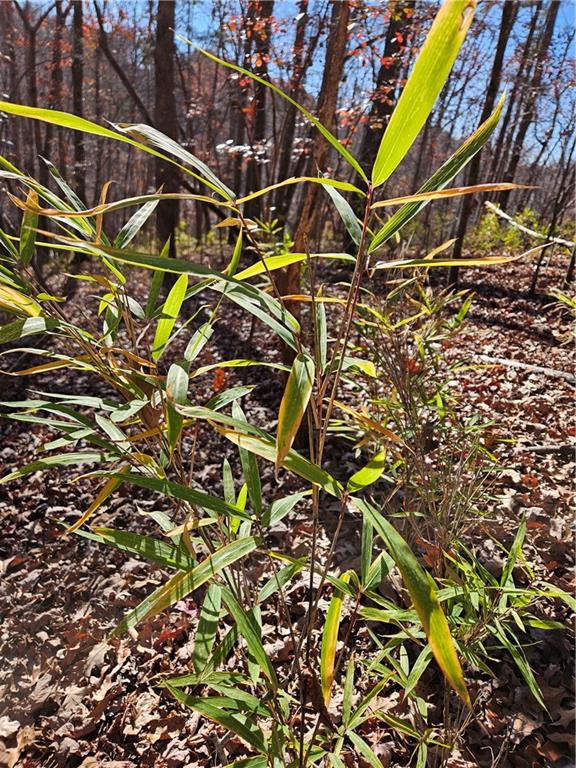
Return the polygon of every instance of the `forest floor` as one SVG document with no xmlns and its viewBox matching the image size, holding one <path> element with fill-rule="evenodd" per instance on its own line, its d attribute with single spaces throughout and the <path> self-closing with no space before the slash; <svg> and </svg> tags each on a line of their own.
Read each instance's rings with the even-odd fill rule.
<svg viewBox="0 0 576 768">
<path fill-rule="evenodd" d="M 178 705 L 157 684 L 164 677 L 184 673 L 191 656 L 190 629 L 196 623 L 199 607 L 189 599 L 109 645 L 105 639 L 119 618 L 165 578 L 161 568 L 123 553 L 62 532 L 61 522 L 73 523 L 90 502 L 92 488 L 87 482 L 71 483 L 73 472 L 36 473 L 0 488 L 0 617 L 0 766 L 11 768 L 192 768 L 223 765 L 242 755 L 242 744 L 222 741 L 219 729 Z M 491 536 L 509 546 L 524 512 L 529 528 L 524 555 L 534 574 L 572 594 L 574 587 L 574 544 L 572 534 L 576 433 L 574 419 L 574 345 L 566 342 L 572 324 L 567 316 L 553 311 L 544 296 L 548 286 L 561 284 L 560 272 L 550 267 L 539 286 L 540 298 L 530 300 L 525 293 L 530 278 L 527 265 L 513 264 L 481 271 L 465 270 L 463 280 L 477 293 L 467 323 L 448 354 L 473 364 L 459 378 L 463 409 L 494 420 L 500 433 L 512 439 L 498 450 L 504 469 L 493 488 L 494 508 L 484 523 Z M 573 627 L 563 602 L 547 601 L 545 615 L 566 625 L 565 630 L 531 632 L 525 649 L 548 708 L 539 708 L 509 657 L 496 665 L 494 677 L 476 684 L 476 716 L 446 764 L 449 768 L 554 766 L 565 768 L 574 765 Z M 30 460 L 50 435 L 46 427 L 1 420 L 0 476 Z M 143 513 L 156 504 L 145 493 L 123 488 L 98 519 L 98 524 L 145 532 Z M 383 766 L 408 766 L 413 746 L 379 722 L 372 734 L 364 729 L 364 737 L 376 747 Z M 299 512 L 278 533 L 286 550 L 296 555 L 307 541 L 306 516 Z M 262 377 L 252 400 L 270 422 L 278 405 L 281 384 Z M 222 466 L 207 440 L 197 463 L 201 483 L 217 485 Z M 340 562 L 358 557 L 358 540 L 346 536 L 338 556 Z M 267 334 L 256 329 L 250 357 L 267 355 Z M 228 342 L 236 358 L 249 333 L 248 322 Z M 22 396 L 13 379 L 2 378 L 3 401 Z M 39 387 L 62 392 L 64 377 L 53 373 Z M 486 562 L 499 558 L 497 549 L 487 535 L 484 556 Z M 83 377 L 74 383 L 78 391 L 91 389 L 91 383 Z M 564 446 L 544 452 L 533 451 L 534 446 Z M 264 480 L 274 488 L 272 471 Z M 281 648 L 276 663 L 284 661 Z"/>
</svg>

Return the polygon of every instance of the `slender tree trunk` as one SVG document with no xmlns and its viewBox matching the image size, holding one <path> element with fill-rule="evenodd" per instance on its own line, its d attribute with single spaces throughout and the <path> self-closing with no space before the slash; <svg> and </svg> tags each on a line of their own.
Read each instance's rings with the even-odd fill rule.
<svg viewBox="0 0 576 768">
<path fill-rule="evenodd" d="M 62 0 L 55 0 L 56 17 L 52 41 L 52 50 L 50 80 L 48 99 L 48 106 L 52 109 L 62 109 L 62 86 L 63 82 L 62 61 L 62 47 L 64 27 L 68 10 L 63 10 Z M 54 133 L 53 126 L 47 122 L 45 130 L 43 155 L 57 166 L 60 170 L 64 170 L 65 158 L 64 136 L 62 131 L 58 131 L 58 158 L 54 158 Z M 48 179 L 48 170 L 43 162 L 40 167 L 40 174 L 39 181 L 46 186 Z"/>
<path fill-rule="evenodd" d="M 254 87 L 254 97 L 251 105 L 252 123 L 251 139 L 252 155 L 249 159 L 246 174 L 246 189 L 247 193 L 255 191 L 261 187 L 262 167 L 258 153 L 263 147 L 266 137 L 267 116 L 266 111 L 268 89 L 265 85 L 255 82 Z M 268 63 L 270 46 L 271 20 L 275 0 L 253 0 L 251 4 L 254 8 L 253 19 L 259 23 L 252 26 L 252 31 L 254 46 L 254 61 L 252 69 L 256 75 L 264 79 L 268 79 Z M 250 218 L 259 217 L 261 209 L 261 199 L 248 202 L 245 208 L 246 215 Z"/>
<path fill-rule="evenodd" d="M 74 0 L 72 4 L 73 12 L 73 20 L 72 24 L 73 34 L 73 55 L 71 71 L 72 81 L 72 101 L 74 114 L 81 117 L 84 115 L 83 102 L 83 80 L 84 76 L 83 65 L 84 46 L 83 25 L 83 0 Z M 85 152 L 83 134 L 79 131 L 75 131 L 73 136 L 74 148 L 74 172 L 75 190 L 82 201 L 86 201 Z"/>
<path fill-rule="evenodd" d="M 334 127 L 338 93 L 343 69 L 344 58 L 347 42 L 347 29 L 350 11 L 350 6 L 348 0 L 333 3 L 327 49 L 322 82 L 319 95 L 317 113 L 319 121 L 331 131 Z M 302 206 L 298 216 L 299 223 L 294 238 L 294 252 L 305 252 L 308 247 L 308 239 L 316 220 L 319 194 L 319 184 L 308 184 Z M 278 281 L 278 287 L 282 295 L 297 294 L 300 288 L 300 264 L 294 264 L 283 270 Z M 311 174 L 315 173 L 316 168 L 324 169 L 329 155 L 329 145 L 318 132 L 314 139 L 309 165 Z M 297 315 L 300 309 L 297 304 L 290 303 L 290 310 Z M 290 356 L 291 350 L 285 348 L 286 357 Z"/>
<path fill-rule="evenodd" d="M 495 150 L 489 172 L 488 179 L 493 181 L 502 167 L 504 167 L 510 146 L 510 141 L 515 123 L 511 119 L 521 100 L 525 89 L 520 86 L 524 78 L 529 75 L 533 62 L 534 53 L 533 44 L 542 7 L 542 0 L 538 0 L 533 13 L 515 78 L 515 87 L 512 88 L 508 98 L 505 112 L 500 125 L 500 130 L 495 145 Z M 512 123 L 512 130 L 509 129 Z"/>
<path fill-rule="evenodd" d="M 175 16 L 175 0 L 159 0 L 157 7 L 157 28 L 155 48 L 155 124 L 157 129 L 176 141 L 178 137 L 178 127 L 175 91 L 175 47 L 174 38 Z M 176 257 L 176 247 L 175 238 L 179 216 L 179 205 L 177 200 L 161 201 L 157 208 L 156 226 L 161 248 L 170 237 L 170 257 Z M 156 187 L 162 187 L 164 192 L 178 192 L 180 185 L 179 173 L 175 166 L 159 160 L 156 165 Z"/>
<path fill-rule="evenodd" d="M 511 157 L 504 180 L 510 182 L 514 180 L 521 156 L 524 143 L 528 130 L 535 117 L 536 106 L 541 86 L 542 78 L 555 25 L 560 5 L 560 0 L 551 0 L 549 5 L 544 28 L 536 56 L 536 63 L 530 85 L 526 106 L 515 139 Z M 510 196 L 510 191 L 504 191 L 500 198 L 501 209 L 506 210 Z"/>
<path fill-rule="evenodd" d="M 505 52 L 517 12 L 518 4 L 509 0 L 503 3 L 499 35 L 494 59 L 481 115 L 479 125 L 487 120 L 494 108 L 501 80 Z M 453 251 L 453 258 L 460 258 L 462 254 L 462 248 L 470 214 L 474 203 L 472 196 L 464 196 L 462 201 L 456 235 L 456 241 Z M 480 153 L 477 153 L 470 162 L 466 176 L 465 185 L 472 186 L 478 183 L 481 161 Z M 448 279 L 449 284 L 456 286 L 458 282 L 458 267 L 452 267 L 449 272 Z"/>
</svg>

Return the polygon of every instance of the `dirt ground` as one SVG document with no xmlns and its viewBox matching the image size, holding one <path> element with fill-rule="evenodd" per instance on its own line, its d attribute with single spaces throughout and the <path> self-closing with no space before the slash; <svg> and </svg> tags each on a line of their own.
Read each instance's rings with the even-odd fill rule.
<svg viewBox="0 0 576 768">
<path fill-rule="evenodd" d="M 165 575 L 161 568 L 129 555 L 62 532 L 61 522 L 73 523 L 93 498 L 89 482 L 72 482 L 73 472 L 44 472 L 0 486 L 0 659 L 0 765 L 12 768 L 178 768 L 222 765 L 235 746 L 222 741 L 220 730 L 175 703 L 157 684 L 164 677 L 185 672 L 191 656 L 190 632 L 198 618 L 198 606 L 190 599 L 110 644 L 105 637 L 124 613 L 158 585 Z M 528 520 L 528 540 L 523 554 L 536 575 L 572 594 L 574 590 L 574 545 L 572 531 L 576 437 L 574 414 L 574 345 L 569 339 L 571 320 L 555 310 L 545 295 L 548 286 L 561 284 L 561 272 L 552 265 L 544 274 L 537 299 L 528 299 L 529 266 L 516 263 L 483 271 L 465 270 L 463 283 L 477 294 L 465 329 L 447 355 L 478 365 L 458 374 L 463 411 L 494 420 L 499 433 L 511 440 L 498 448 L 505 469 L 494 487 L 494 510 L 486 522 L 491 536 L 506 544 L 512 540 L 523 512 Z M 568 768 L 574 765 L 573 630 L 570 614 L 560 601 L 546 601 L 543 614 L 565 624 L 565 631 L 531 631 L 527 653 L 546 702 L 546 712 L 534 701 L 510 658 L 495 665 L 495 677 L 474 681 L 478 713 L 448 765 L 452 768 L 553 766 Z M 50 435 L 46 427 L 1 420 L 0 475 L 30 460 Z M 145 513 L 159 506 L 146 492 L 124 487 L 99 516 L 98 524 L 144 532 L 153 530 Z M 254 372 L 253 408 L 262 421 L 273 420 L 281 392 L 280 382 Z M 380 752 L 383 766 L 408 766 L 410 748 L 380 723 L 380 731 L 364 738 L 389 746 Z M 197 464 L 201 484 L 214 488 L 220 475 L 221 456 L 208 432 Z M 296 512 L 276 534 L 280 544 L 296 554 L 307 542 L 306 512 Z M 226 342 L 237 358 L 248 343 L 250 321 L 233 323 Z M 267 333 L 256 327 L 249 356 L 267 356 Z M 3 401 L 19 397 L 16 380 L 2 377 Z M 347 537 L 339 560 L 354 559 L 358 555 L 356 538 Z M 65 385 L 63 377 L 54 375 L 40 386 L 58 393 Z M 94 394 L 93 382 L 79 377 L 73 388 Z M 265 478 L 265 492 L 275 489 L 272 471 Z M 202 403 L 211 394 L 199 385 L 195 393 Z M 487 538 L 486 560 L 499 557 Z M 322 545 L 329 540 L 330 514 Z"/>
</svg>

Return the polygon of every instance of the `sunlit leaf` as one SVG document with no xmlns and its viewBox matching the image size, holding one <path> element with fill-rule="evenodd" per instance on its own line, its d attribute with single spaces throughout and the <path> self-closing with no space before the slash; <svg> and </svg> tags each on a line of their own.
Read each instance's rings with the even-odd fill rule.
<svg viewBox="0 0 576 768">
<path fill-rule="evenodd" d="M 386 129 L 379 148 L 372 172 L 372 183 L 376 188 L 385 182 L 403 159 L 425 123 L 443 86 L 447 79 L 473 18 L 476 0 L 445 0 L 437 14 Z"/>
<path fill-rule="evenodd" d="M 281 466 L 288 451 L 291 447 L 302 420 L 312 393 L 315 371 L 314 361 L 307 353 L 303 352 L 298 354 L 294 360 L 286 385 L 279 410 L 276 446 L 277 446 L 276 471 Z"/>
</svg>

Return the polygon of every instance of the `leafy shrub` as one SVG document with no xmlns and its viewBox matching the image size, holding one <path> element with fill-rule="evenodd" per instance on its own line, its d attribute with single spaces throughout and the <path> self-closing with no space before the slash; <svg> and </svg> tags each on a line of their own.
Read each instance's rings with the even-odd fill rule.
<svg viewBox="0 0 576 768">
<path fill-rule="evenodd" d="M 240 199 L 202 162 L 151 127 L 139 125 L 105 128 L 65 113 L 1 103 L 2 111 L 118 140 L 179 165 L 210 192 L 179 197 L 223 207 L 236 234 L 226 267 L 220 270 L 167 257 L 168 243 L 159 255 L 133 250 L 133 240 L 164 195 L 157 193 L 87 208 L 59 176 L 57 195 L 2 158 L 2 176 L 29 190 L 25 199 L 11 198 L 24 212 L 19 237 L 1 234 L 0 307 L 16 317 L 0 329 L 1 344 L 37 336 L 43 345 L 25 351 L 47 361 L 19 373 L 29 375 L 57 369 L 86 373 L 106 386 L 106 396 L 45 393 L 9 405 L 12 418 L 46 425 L 58 433 L 34 462 L 13 470 L 2 483 L 51 467 L 93 467 L 86 475 L 102 483 L 99 492 L 69 531 L 163 564 L 173 575 L 123 618 L 112 634 L 116 637 L 194 593 L 201 602 L 191 669 L 163 685 L 178 700 L 242 739 L 252 755 L 235 763 L 244 767 L 323 764 L 339 767 L 360 755 L 373 766 L 379 761 L 362 735 L 363 724 L 374 717 L 414 740 L 420 766 L 425 763 L 428 746 L 438 746 L 431 729 L 416 730 L 409 721 L 373 708 L 378 693 L 391 678 L 411 694 L 432 657 L 465 706 L 471 704 L 460 660 L 464 632 L 478 607 L 470 598 L 471 611 L 454 612 L 452 598 L 459 596 L 425 569 L 369 489 L 383 470 L 371 461 L 342 482 L 327 470 L 324 455 L 343 377 L 355 368 L 349 347 L 369 259 L 432 199 L 456 194 L 445 188 L 489 139 L 497 123 L 503 103 L 412 198 L 377 202 L 374 195 L 402 160 L 428 116 L 469 27 L 474 3 L 450 0 L 442 6 L 385 133 L 370 179 L 347 149 L 304 108 L 298 107 L 363 180 L 362 188 L 327 177 L 287 179 L 285 183 L 321 183 L 357 246 L 356 255 L 293 253 L 291 241 L 278 239 L 275 224 L 259 223 L 259 232 L 243 215 L 243 205 L 269 188 Z M 250 386 L 218 387 L 206 403 L 190 397 L 190 382 L 213 372 L 256 365 L 285 371 L 287 378 L 275 436 L 255 424 L 239 403 L 250 393 Z M 276 270 L 297 262 L 314 263 L 323 257 L 354 263 L 352 279 L 336 314 L 318 288 L 308 294 L 311 325 L 306 329 L 290 312 L 274 280 Z M 267 361 L 220 358 L 216 347 L 209 363 L 205 359 L 230 301 L 293 351 L 294 363 L 288 367 Z M 79 320 L 45 284 L 34 256 L 39 246 L 91 257 L 89 270 L 72 278 L 89 283 L 95 297 Z M 172 503 L 169 511 L 153 511 L 156 536 L 87 525 L 122 484 L 146 490 Z M 209 428 L 238 449 L 237 472 L 224 455 L 220 497 L 196 481 L 192 441 Z M 271 530 L 297 506 L 309 503 L 313 534 L 309 551 L 301 558 L 275 548 Z M 378 649 L 382 644 L 365 623 L 383 618 L 397 630 L 392 640 L 372 658 L 354 658 L 349 642 L 362 619 Z M 289 668 L 277 667 L 263 635 L 263 610 L 273 611 L 289 630 L 293 658 Z M 361 528 L 362 549 L 359 570 L 335 571 L 334 553 L 346 520 Z M 261 460 L 299 481 L 301 489 L 275 499 L 263 490 Z M 325 497 L 337 508 L 337 524 L 328 553 L 318 551 L 318 531 Z M 426 258 L 375 263 L 372 270 L 427 268 L 450 265 L 450 259 L 434 257 L 442 248 Z M 406 587 L 405 606 L 384 601 L 378 590 L 396 566 Z M 286 591 L 297 582 L 308 592 L 305 617 L 296 622 Z M 129 290 L 134 269 L 152 273 L 145 302 L 139 303 Z M 136 212 L 114 236 L 104 226 L 108 212 L 135 207 Z M 293 449 L 294 438 L 303 424 L 308 428 L 309 456 Z M 342 192 L 357 195 L 364 203 L 364 216 L 358 221 Z M 251 563 L 266 565 L 266 578 L 249 577 Z M 401 207 L 387 221 L 375 216 L 391 204 Z M 255 75 L 204 52 L 210 58 L 258 81 Z M 411 668 L 407 648 L 415 643 L 422 651 Z M 253 265 L 240 269 L 243 252 L 255 256 Z M 187 340 L 182 354 L 172 355 L 176 339 Z M 174 281 L 165 297 L 161 289 L 167 274 Z M 492 263 L 506 259 L 493 257 L 464 263 Z M 417 696 L 415 703 L 425 720 L 425 705 Z M 338 685 L 342 704 L 331 706 Z M 379 418 L 393 416 L 390 402 Z M 50 220 L 52 231 L 39 226 L 39 220 Z M 276 85 L 260 80 L 285 99 Z M 388 340 L 395 340 L 394 328 L 386 329 Z M 443 604 L 453 611 L 449 622 Z M 202 310 L 189 310 L 199 300 Z"/>
</svg>

